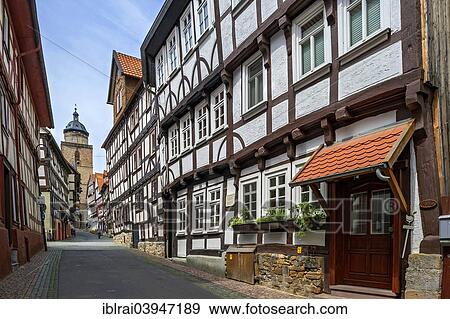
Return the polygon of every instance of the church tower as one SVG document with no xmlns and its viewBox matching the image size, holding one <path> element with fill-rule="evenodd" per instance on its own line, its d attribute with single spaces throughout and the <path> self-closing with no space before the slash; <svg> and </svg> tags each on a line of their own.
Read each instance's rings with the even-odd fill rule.
<svg viewBox="0 0 450 319">
<path fill-rule="evenodd" d="M 81 178 L 80 185 L 81 189 L 81 193 L 79 197 L 80 205 L 80 227 L 85 227 L 88 219 L 88 210 L 86 194 L 87 194 L 87 186 L 89 178 L 93 173 L 93 146 L 89 144 L 89 134 L 84 125 L 79 120 L 79 115 L 76 108 L 73 114 L 73 120 L 69 122 L 64 130 L 64 141 L 61 142 L 61 148 L 63 155 L 68 162 L 73 165 L 80 174 Z"/>
</svg>

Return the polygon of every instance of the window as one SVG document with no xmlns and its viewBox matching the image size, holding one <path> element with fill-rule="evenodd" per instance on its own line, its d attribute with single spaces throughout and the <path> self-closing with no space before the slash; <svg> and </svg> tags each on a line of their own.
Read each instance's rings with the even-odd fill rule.
<svg viewBox="0 0 450 319">
<path fill-rule="evenodd" d="M 170 159 L 172 159 L 176 157 L 179 153 L 178 140 L 178 127 L 174 126 L 170 131 Z"/>
<path fill-rule="evenodd" d="M 142 148 L 140 145 L 134 152 L 132 156 L 133 171 L 135 171 L 141 167 L 142 163 Z"/>
<path fill-rule="evenodd" d="M 171 73 L 176 70 L 177 66 L 178 68 L 177 50 L 177 46 L 176 35 L 174 34 L 170 39 L 168 45 L 168 50 L 170 73 Z"/>
<path fill-rule="evenodd" d="M 224 95 L 225 97 L 224 91 L 222 87 L 220 87 L 217 91 L 212 94 L 213 116 L 213 125 L 214 131 L 216 131 L 224 127 L 225 125 L 225 108 Z"/>
<path fill-rule="evenodd" d="M 203 230 L 204 226 L 204 222 L 205 204 L 205 198 L 204 193 L 199 193 L 201 194 L 194 195 L 194 229 L 197 230 Z"/>
<path fill-rule="evenodd" d="M 204 34 L 209 27 L 209 17 L 208 4 L 208 0 L 198 0 L 199 5 L 198 9 L 199 27 L 200 35 Z"/>
<path fill-rule="evenodd" d="M 268 180 L 269 208 L 286 208 L 286 173 L 281 174 L 269 177 Z"/>
<path fill-rule="evenodd" d="M 372 215 L 371 224 L 372 234 L 389 234 L 391 229 L 391 223 L 392 209 L 391 205 L 392 195 L 389 190 L 383 190 L 381 191 L 374 191 L 372 194 Z"/>
<path fill-rule="evenodd" d="M 324 17 L 323 12 L 321 8 L 320 12 L 307 21 L 304 22 L 300 27 L 300 37 L 298 45 L 299 47 L 300 74 L 304 75 L 320 66 L 325 62 Z"/>
<path fill-rule="evenodd" d="M 135 196 L 135 203 L 136 211 L 140 211 L 144 210 L 145 203 L 144 202 L 144 193 L 143 189 L 142 189 L 138 191 Z"/>
<path fill-rule="evenodd" d="M 154 201 L 157 197 L 158 193 L 158 180 L 156 179 L 154 179 L 151 183 L 152 198 Z"/>
<path fill-rule="evenodd" d="M 188 114 L 182 119 L 181 120 L 181 145 L 182 151 L 188 150 L 191 146 L 191 119 L 190 114 Z"/>
<path fill-rule="evenodd" d="M 186 230 L 186 198 L 182 198 L 177 201 L 177 228 L 178 232 L 185 232 Z"/>
<path fill-rule="evenodd" d="M 159 87 L 163 85 L 165 81 L 165 65 L 164 56 L 163 52 L 161 52 L 157 59 L 156 63 L 157 67 L 158 82 L 157 85 Z"/>
<path fill-rule="evenodd" d="M 200 142 L 206 138 L 208 134 L 208 110 L 206 105 L 205 105 L 198 108 L 197 107 L 196 114 L 196 121 L 197 125 L 196 129 L 197 133 L 197 142 Z"/>
<path fill-rule="evenodd" d="M 248 111 L 259 105 L 265 98 L 264 94 L 265 94 L 264 84 L 266 79 L 265 78 L 262 56 L 258 55 L 258 57 L 251 60 L 246 64 L 244 66 L 244 94 L 245 98 L 244 111 Z"/>
<path fill-rule="evenodd" d="M 2 89 L 0 89 L 0 97 L 1 115 L 1 119 L 2 125 L 8 132 L 9 128 L 9 118 L 10 110 L 7 99 L 6 98 Z"/>
<path fill-rule="evenodd" d="M 156 131 L 157 130 L 153 129 L 150 134 L 151 152 L 152 155 L 156 153 L 156 144 L 157 146 L 156 137 Z"/>
<path fill-rule="evenodd" d="M 193 37 L 192 18 L 191 12 L 191 8 L 189 6 L 188 10 L 182 19 L 183 36 L 184 42 L 184 53 L 186 54 L 192 49 L 194 41 Z"/>
<path fill-rule="evenodd" d="M 257 215 L 257 181 L 252 181 L 250 182 L 245 183 L 242 185 L 243 193 L 243 210 L 244 210 L 249 213 L 252 219 L 256 219 Z"/>
<path fill-rule="evenodd" d="M 117 112 L 120 112 L 122 108 L 123 104 L 122 101 L 123 103 L 123 88 L 120 88 L 117 94 L 117 95 L 116 99 L 117 98 L 116 102 L 117 106 Z"/>
<path fill-rule="evenodd" d="M 367 214 L 368 210 L 367 203 L 368 196 L 367 193 L 361 193 L 357 194 L 352 194 L 351 197 L 352 202 L 351 207 L 351 218 L 350 225 L 351 229 L 350 230 L 351 234 L 356 235 L 363 235 L 367 234 Z"/>
<path fill-rule="evenodd" d="M 377 31 L 381 28 L 381 0 L 349 0 L 347 7 L 347 15 L 349 27 L 349 45 L 350 47 L 362 41 Z"/>
<path fill-rule="evenodd" d="M 216 189 L 209 192 L 209 224 L 209 229 L 218 229 L 220 225 L 221 213 L 221 191 L 220 189 Z"/>
</svg>

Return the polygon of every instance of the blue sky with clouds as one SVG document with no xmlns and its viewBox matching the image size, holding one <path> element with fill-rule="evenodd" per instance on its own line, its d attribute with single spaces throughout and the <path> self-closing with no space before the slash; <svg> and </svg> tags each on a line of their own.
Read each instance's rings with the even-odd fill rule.
<svg viewBox="0 0 450 319">
<path fill-rule="evenodd" d="M 140 47 L 164 0 L 37 0 L 38 13 L 55 125 L 54 136 L 58 142 L 63 138 L 63 130 L 72 117 L 74 107 L 76 103 L 80 114 L 80 120 L 90 133 L 90 143 L 94 145 L 94 169 L 101 172 L 105 167 L 105 153 L 101 146 L 112 126 L 112 108 L 106 103 L 112 57 L 112 51 L 115 50 L 139 57 Z"/>
</svg>

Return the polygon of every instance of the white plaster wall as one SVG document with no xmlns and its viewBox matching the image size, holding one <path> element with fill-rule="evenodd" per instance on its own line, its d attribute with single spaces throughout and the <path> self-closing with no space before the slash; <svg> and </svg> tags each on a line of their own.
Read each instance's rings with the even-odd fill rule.
<svg viewBox="0 0 450 319">
<path fill-rule="evenodd" d="M 223 54 L 224 59 L 225 59 L 231 54 L 233 50 L 232 29 L 232 16 L 233 15 L 229 14 L 221 21 L 222 46 Z"/>
<path fill-rule="evenodd" d="M 214 65 L 211 65 L 212 58 L 214 46 L 216 41 L 216 34 L 217 33 L 213 32 L 202 42 L 199 48 L 200 56 L 204 58 L 208 63 L 210 68 L 214 70 Z M 201 67 L 201 72 L 202 80 L 206 78 L 209 74 L 205 65 L 203 62 L 200 63 Z"/>
<path fill-rule="evenodd" d="M 424 237 L 420 210 L 420 202 L 418 185 L 416 163 L 416 157 L 414 147 L 414 143 L 412 140 L 410 143 L 410 176 L 411 180 L 410 183 L 411 201 L 410 205 L 411 209 L 410 210 L 414 215 L 414 224 L 413 222 L 414 230 L 412 231 L 411 242 L 411 253 L 420 253 L 420 244 Z"/>
<path fill-rule="evenodd" d="M 237 237 L 237 244 L 256 244 L 257 242 L 257 234 L 238 234 Z"/>
<path fill-rule="evenodd" d="M 192 155 L 192 153 L 189 154 L 182 158 L 182 167 L 183 171 L 182 174 L 185 174 L 193 170 Z"/>
<path fill-rule="evenodd" d="M 213 143 L 213 160 L 214 162 L 222 160 L 226 158 L 226 141 L 223 145 L 221 150 L 220 148 L 223 142 L 225 138 L 226 137 L 219 139 L 214 142 Z M 219 155 L 219 151 L 221 152 Z"/>
<path fill-rule="evenodd" d="M 219 3 L 219 7 L 220 15 L 222 16 L 229 7 L 231 6 L 232 0 L 220 0 Z"/>
<path fill-rule="evenodd" d="M 340 128 L 336 130 L 336 141 L 342 141 L 349 138 L 368 133 L 382 127 L 387 126 L 391 124 L 396 123 L 396 111 L 391 111 L 375 116 L 364 119 L 350 125 Z"/>
<path fill-rule="evenodd" d="M 226 212 L 225 217 L 225 237 L 224 239 L 225 245 L 229 245 L 233 244 L 233 238 L 234 232 L 232 228 L 227 226 L 229 222 L 234 216 L 234 212 Z"/>
<path fill-rule="evenodd" d="M 238 46 L 248 38 L 257 28 L 256 0 L 252 0 L 254 1 L 243 11 L 239 15 L 236 19 L 235 24 L 236 44 Z"/>
<path fill-rule="evenodd" d="M 280 155 L 266 160 L 266 167 L 268 167 L 268 168 L 276 165 L 280 163 L 289 159 L 286 153 Z"/>
<path fill-rule="evenodd" d="M 339 101 L 351 95 L 394 77 L 402 74 L 402 52 L 401 41 L 399 41 L 386 48 L 359 62 L 351 65 L 339 73 Z"/>
<path fill-rule="evenodd" d="M 324 144 L 324 138 L 325 137 L 321 136 L 314 139 L 305 142 L 296 146 L 296 156 L 302 156 L 312 152 L 316 150 L 319 146 Z"/>
<path fill-rule="evenodd" d="M 181 96 L 178 95 L 178 90 L 182 79 L 181 74 L 181 72 L 178 72 L 173 78 L 170 84 L 171 88 L 171 90 L 177 98 L 179 103 L 182 100 L 183 96 L 183 90 L 180 90 L 180 92 Z M 176 106 L 177 104 L 177 102 L 173 96 L 171 97 L 173 105 Z"/>
<path fill-rule="evenodd" d="M 177 243 L 177 257 L 186 257 L 186 245 L 187 241 L 185 239 L 183 240 L 178 240 Z"/>
<path fill-rule="evenodd" d="M 235 130 L 242 138 L 244 141 L 246 147 L 252 144 L 265 136 L 266 136 L 266 113 L 264 113 L 258 117 Z"/>
<path fill-rule="evenodd" d="M 233 123 L 237 123 L 241 118 L 241 97 L 242 93 L 241 86 L 241 69 L 239 66 L 233 73 Z"/>
<path fill-rule="evenodd" d="M 261 7 L 262 21 L 264 22 L 272 13 L 276 11 L 277 7 L 277 0 L 261 0 Z"/>
<path fill-rule="evenodd" d="M 234 137 L 233 140 L 233 149 L 235 154 L 243 149 L 243 147 L 241 143 L 238 138 Z"/>
<path fill-rule="evenodd" d="M 263 236 L 262 241 L 263 239 L 263 244 L 286 244 L 287 242 L 287 233 L 285 232 L 281 232 L 277 233 L 264 233 Z"/>
<path fill-rule="evenodd" d="M 197 167 L 201 167 L 206 165 L 209 164 L 209 145 L 207 145 L 197 150 Z"/>
<path fill-rule="evenodd" d="M 287 100 L 277 105 L 272 108 L 272 131 L 275 131 L 280 128 L 288 124 L 288 102 Z"/>
<path fill-rule="evenodd" d="M 207 239 L 207 249 L 210 250 L 217 250 L 221 249 L 221 239 L 219 238 L 215 238 L 211 239 Z"/>
<path fill-rule="evenodd" d="M 179 177 L 180 176 L 179 165 L 178 161 L 176 162 L 170 166 L 170 169 L 173 173 L 175 179 Z M 171 182 L 174 180 L 169 181 Z"/>
<path fill-rule="evenodd" d="M 255 173 L 259 171 L 257 165 L 255 165 L 242 169 L 241 174 L 241 176 L 244 176 Z"/>
<path fill-rule="evenodd" d="M 205 249 L 205 240 L 203 239 L 193 239 L 192 242 L 192 249 L 195 250 L 201 250 Z"/>
<path fill-rule="evenodd" d="M 195 87 L 198 83 L 198 78 L 196 73 L 193 73 L 198 71 L 195 70 L 196 56 L 194 53 L 192 56 L 190 56 L 183 66 L 183 71 L 184 75 L 188 78 L 191 85 L 191 86 Z M 190 91 L 190 90 L 186 82 L 185 86 L 186 92 L 186 96 Z M 193 74 L 194 76 L 194 84 L 193 81 Z"/>
<path fill-rule="evenodd" d="M 271 50 L 271 67 L 270 69 L 272 73 L 272 98 L 275 98 L 288 91 L 288 78 L 288 69 L 286 43 L 285 37 L 283 31 L 280 31 L 271 38 L 270 48 Z"/>
<path fill-rule="evenodd" d="M 296 94 L 296 117 L 299 118 L 303 116 L 307 115 L 324 107 L 330 104 L 330 79 L 328 78 L 304 90 L 300 91 Z"/>
</svg>

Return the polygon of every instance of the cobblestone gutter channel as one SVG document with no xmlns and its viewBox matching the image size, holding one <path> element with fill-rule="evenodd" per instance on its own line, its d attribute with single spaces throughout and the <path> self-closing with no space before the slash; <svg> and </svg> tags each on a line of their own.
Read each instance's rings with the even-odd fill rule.
<svg viewBox="0 0 450 319">
<path fill-rule="evenodd" d="M 30 262 L 23 266 L 0 282 L 0 298 L 7 299 L 53 299 L 57 298 L 58 286 L 59 267 L 62 251 L 58 250 L 49 250 L 51 251 L 41 253 L 34 257 Z"/>
</svg>

